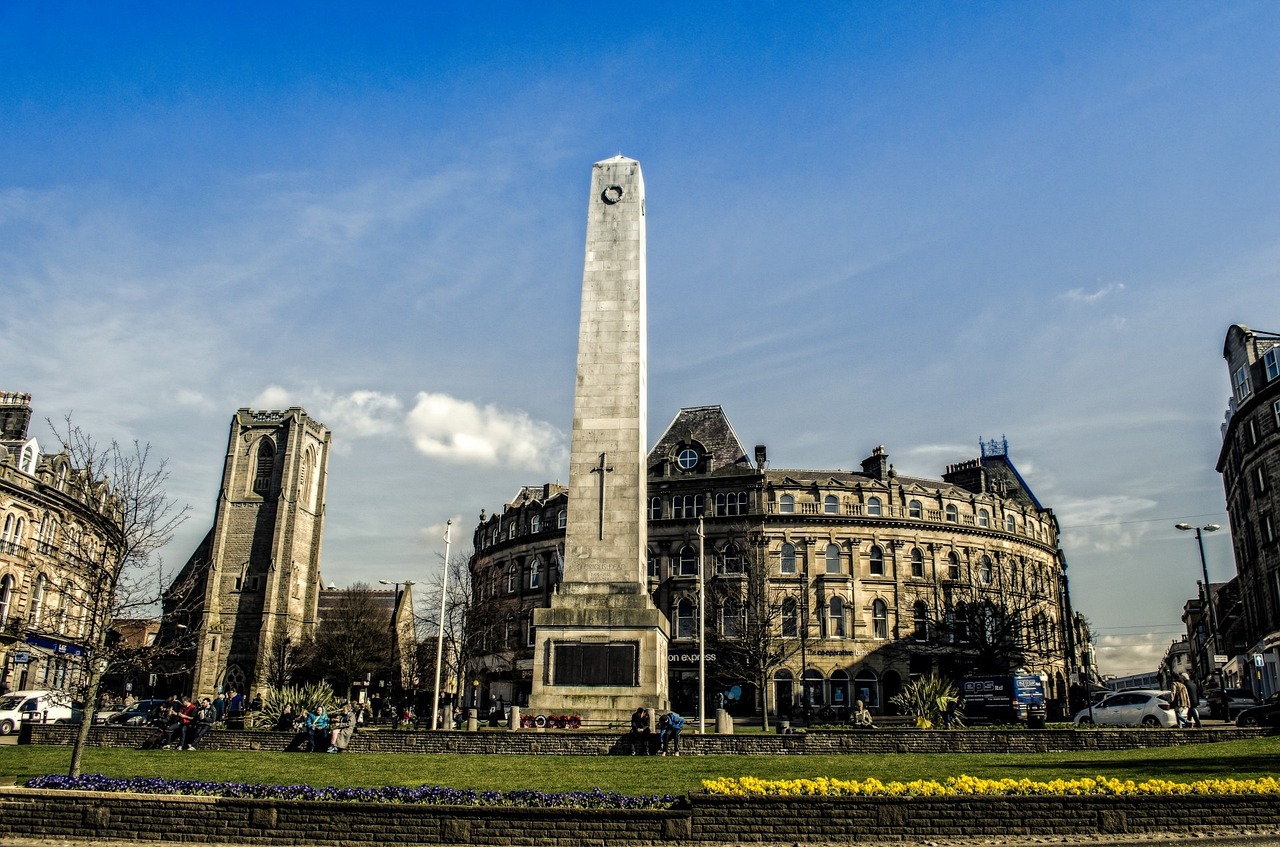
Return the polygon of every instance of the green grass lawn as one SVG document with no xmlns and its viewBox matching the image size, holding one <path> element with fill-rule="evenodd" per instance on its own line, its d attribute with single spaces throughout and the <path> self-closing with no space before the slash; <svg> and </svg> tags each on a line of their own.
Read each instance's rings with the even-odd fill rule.
<svg viewBox="0 0 1280 847">
<path fill-rule="evenodd" d="M 84 773 L 100 772 L 114 777 L 155 776 L 184 779 L 362 787 L 430 784 L 464 788 L 507 790 L 526 788 L 554 791 L 600 788 L 630 794 L 686 793 L 700 789 L 702 778 L 751 776 L 774 779 L 806 777 L 874 778 L 903 781 L 965 774 L 989 778 L 1011 777 L 1041 780 L 1101 775 L 1140 781 L 1158 777 L 1187 783 L 1201 778 L 1274 776 L 1280 769 L 1280 736 L 1257 739 L 1132 751 L 1040 754 L 926 754 L 787 756 L 582 757 L 433 754 L 303 754 L 299 753 L 88 749 L 85 754 Z M 66 773 L 71 748 L 25 745 L 0 747 L 0 776 L 22 781 L 37 775 Z"/>
</svg>

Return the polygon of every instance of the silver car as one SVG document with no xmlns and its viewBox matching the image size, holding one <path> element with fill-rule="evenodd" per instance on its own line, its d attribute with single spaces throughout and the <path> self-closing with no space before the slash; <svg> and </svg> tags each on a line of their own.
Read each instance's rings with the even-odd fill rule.
<svg viewBox="0 0 1280 847">
<path fill-rule="evenodd" d="M 1083 709 L 1074 716 L 1074 723 L 1079 726 L 1092 724 L 1122 726 L 1173 727 L 1177 726 L 1177 718 L 1171 703 L 1171 695 L 1169 691 L 1146 690 L 1132 690 L 1111 694 L 1090 708 Z"/>
</svg>

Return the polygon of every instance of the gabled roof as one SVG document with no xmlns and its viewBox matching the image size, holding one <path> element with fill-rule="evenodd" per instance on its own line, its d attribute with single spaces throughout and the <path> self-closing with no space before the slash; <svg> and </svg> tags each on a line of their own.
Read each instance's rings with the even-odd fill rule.
<svg viewBox="0 0 1280 847">
<path fill-rule="evenodd" d="M 650 470 L 666 459 L 671 459 L 679 447 L 695 442 L 706 452 L 708 460 L 707 472 L 711 474 L 728 471 L 739 472 L 752 469 L 753 465 L 720 405 L 683 408 L 678 412 L 648 456 Z"/>
</svg>

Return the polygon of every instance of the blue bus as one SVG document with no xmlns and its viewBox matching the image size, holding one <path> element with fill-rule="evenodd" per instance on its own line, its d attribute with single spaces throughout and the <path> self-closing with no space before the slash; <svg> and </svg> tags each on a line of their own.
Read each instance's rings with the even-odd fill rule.
<svg viewBox="0 0 1280 847">
<path fill-rule="evenodd" d="M 1046 705 L 1044 683 L 1040 676 L 1028 674 L 1001 676 L 975 676 L 961 679 L 956 687 L 962 700 L 961 713 L 966 724 L 1010 724 L 1031 722 L 1043 726 Z"/>
</svg>

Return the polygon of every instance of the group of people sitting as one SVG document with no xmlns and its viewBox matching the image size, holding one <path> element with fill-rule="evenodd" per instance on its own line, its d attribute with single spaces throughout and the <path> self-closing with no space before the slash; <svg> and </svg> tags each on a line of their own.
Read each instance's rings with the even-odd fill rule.
<svg viewBox="0 0 1280 847">
<path fill-rule="evenodd" d="M 291 704 L 284 704 L 276 727 L 277 731 L 297 731 L 306 738 L 306 748 L 308 752 L 324 751 L 328 753 L 340 753 L 346 750 L 363 714 L 362 710 L 353 709 L 350 703 L 344 700 L 340 702 L 338 710 L 330 715 L 321 704 L 297 714 Z"/>
<path fill-rule="evenodd" d="M 180 701 L 172 699 L 161 706 L 155 721 L 163 730 L 162 749 L 196 750 L 200 739 L 218 722 L 219 717 L 211 699 L 206 697 L 198 702 L 189 696 L 183 696 Z"/>
<path fill-rule="evenodd" d="M 685 726 L 685 719 L 674 710 L 661 714 L 657 724 L 658 736 L 658 755 L 667 756 L 669 748 L 674 750 L 674 756 L 680 756 L 680 734 Z M 640 707 L 632 714 L 630 733 L 632 755 L 650 755 L 652 750 L 651 745 L 652 730 L 650 713 L 645 707 Z"/>
</svg>

